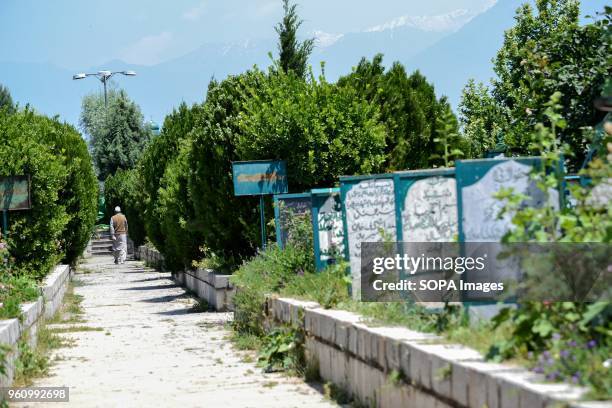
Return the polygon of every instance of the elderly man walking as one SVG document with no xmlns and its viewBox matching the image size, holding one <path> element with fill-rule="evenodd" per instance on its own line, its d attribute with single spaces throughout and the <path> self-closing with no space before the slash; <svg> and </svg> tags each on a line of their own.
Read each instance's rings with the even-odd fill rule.
<svg viewBox="0 0 612 408">
<path fill-rule="evenodd" d="M 127 241 L 128 225 L 127 218 L 121 213 L 121 209 L 118 205 L 115 209 L 115 214 L 110 221 L 110 231 L 113 242 L 113 246 L 114 264 L 124 264 L 127 254 Z"/>
</svg>

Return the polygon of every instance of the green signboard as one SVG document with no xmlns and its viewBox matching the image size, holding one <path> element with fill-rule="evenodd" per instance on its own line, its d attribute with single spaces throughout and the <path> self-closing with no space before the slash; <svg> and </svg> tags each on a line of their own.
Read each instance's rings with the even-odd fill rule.
<svg viewBox="0 0 612 408">
<path fill-rule="evenodd" d="M 0 210 L 5 211 L 26 210 L 31 208 L 30 193 L 30 181 L 28 176 L 14 176 L 12 177 L 0 177 Z"/>
<path fill-rule="evenodd" d="M 234 191 L 235 196 L 260 196 L 260 202 L 261 243 L 263 250 L 266 246 L 266 235 L 264 205 L 264 195 L 281 194 L 288 192 L 288 184 L 286 166 L 286 161 L 268 160 L 263 160 L 259 161 L 253 161 L 233 162 L 232 167 Z"/>
<path fill-rule="evenodd" d="M 233 177 L 233 181 L 235 196 L 250 196 L 278 194 L 288 193 L 288 184 L 287 177 L 286 164 L 284 161 L 264 160 L 266 161 L 258 161 L 232 162 Z"/>
</svg>

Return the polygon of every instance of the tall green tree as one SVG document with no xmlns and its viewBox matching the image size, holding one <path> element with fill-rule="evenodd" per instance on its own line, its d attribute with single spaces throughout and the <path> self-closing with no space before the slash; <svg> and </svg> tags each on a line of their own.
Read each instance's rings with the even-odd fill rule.
<svg viewBox="0 0 612 408">
<path fill-rule="evenodd" d="M 447 129 L 450 133 L 458 133 L 457 122 L 445 97 L 437 99 L 433 85 L 428 82 L 424 76 L 417 71 L 409 76 L 402 64 L 396 62 L 388 70 L 384 67 L 382 54 L 378 54 L 370 61 L 364 57 L 350 74 L 339 79 L 338 83 L 339 87 L 355 89 L 358 96 L 379 107 L 381 121 L 386 127 L 385 167 L 389 170 L 419 169 L 429 167 L 431 156 L 436 153 L 436 143 L 437 129 L 442 124 L 438 120 L 440 116 L 445 115 L 451 128 Z"/>
<path fill-rule="evenodd" d="M 133 169 L 152 135 L 151 131 L 144 121 L 143 116 L 137 104 L 129 98 L 124 90 L 110 90 L 107 107 L 105 106 L 103 96 L 99 94 L 89 94 L 82 100 L 81 127 L 89 135 L 93 158 L 98 171 L 99 180 L 105 180 L 108 176 L 113 174 L 119 169 Z"/>
<path fill-rule="evenodd" d="M 9 89 L 1 84 L 0 85 L 0 109 L 6 109 L 8 113 L 13 113 L 15 110 L 15 106 L 12 99 Z"/>
<path fill-rule="evenodd" d="M 459 106 L 460 120 L 464 136 L 469 144 L 469 149 L 466 153 L 473 158 L 483 158 L 487 152 L 496 148 L 499 143 L 503 143 L 505 130 L 508 126 L 508 116 L 504 108 L 498 104 L 490 93 L 488 88 L 482 83 L 476 83 L 472 78 L 465 87 L 463 91 L 462 98 Z"/>
<path fill-rule="evenodd" d="M 307 65 L 308 59 L 314 48 L 314 39 L 310 38 L 303 41 L 299 42 L 297 38 L 299 29 L 303 22 L 299 17 L 297 13 L 297 4 L 291 4 L 289 0 L 283 0 L 284 15 L 282 20 L 275 28 L 279 38 L 278 46 L 280 66 L 285 72 L 293 71 L 299 77 L 304 77 L 307 72 Z"/>
<path fill-rule="evenodd" d="M 605 80 L 612 70 L 612 61 L 609 57 L 611 42 L 610 23 L 612 8 L 608 7 L 589 24 L 581 25 L 579 3 L 575 0 L 536 0 L 534 9 L 528 2 L 517 10 L 515 26 L 505 32 L 503 45 L 494 60 L 494 70 L 497 76 L 492 82 L 492 95 L 499 108 L 506 117 L 505 122 L 509 124 L 504 139 L 513 152 L 519 154 L 539 154 L 530 148 L 530 136 L 537 123 L 548 123 L 544 107 L 551 96 L 557 91 L 561 93 L 561 114 L 568 124 L 560 133 L 560 139 L 571 147 L 572 164 L 575 168 L 583 160 L 587 142 L 583 136 L 583 127 L 596 125 L 604 116 L 594 108 L 593 102 L 600 93 Z M 486 122 L 487 110 L 468 113 L 467 123 Z"/>
</svg>

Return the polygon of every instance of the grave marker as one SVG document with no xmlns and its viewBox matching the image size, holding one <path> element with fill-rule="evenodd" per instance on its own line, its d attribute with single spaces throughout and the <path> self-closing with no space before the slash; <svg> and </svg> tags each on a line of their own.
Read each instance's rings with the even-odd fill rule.
<svg viewBox="0 0 612 408">
<path fill-rule="evenodd" d="M 361 242 L 384 242 L 387 238 L 394 242 L 397 238 L 396 227 L 394 177 L 391 173 L 387 175 L 340 177 L 346 257 L 349 261 L 353 284 L 353 294 L 359 293 L 361 285 Z"/>
<path fill-rule="evenodd" d="M 314 237 L 315 263 L 318 271 L 322 270 L 329 265 L 335 263 L 337 256 L 341 257 L 345 254 L 344 241 L 344 231 L 342 217 L 342 207 L 339 187 L 328 189 L 314 189 L 311 191 L 312 197 L 312 218 Z"/>
<path fill-rule="evenodd" d="M 282 249 L 285 245 L 287 240 L 287 234 L 288 230 L 287 226 L 288 218 L 291 214 L 295 215 L 299 215 L 308 213 L 310 215 L 312 206 L 310 193 L 298 193 L 296 194 L 285 194 L 275 195 L 273 199 L 274 203 L 275 222 L 277 242 Z"/>
</svg>

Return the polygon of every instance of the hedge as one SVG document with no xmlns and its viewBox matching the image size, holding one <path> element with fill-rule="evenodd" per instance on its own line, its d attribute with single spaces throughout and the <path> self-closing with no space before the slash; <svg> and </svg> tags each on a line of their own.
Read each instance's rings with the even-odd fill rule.
<svg viewBox="0 0 612 408">
<path fill-rule="evenodd" d="M 26 274 L 38 279 L 44 277 L 61 259 L 73 263 L 85 247 L 93 228 L 96 214 L 97 186 L 91 161 L 85 142 L 77 131 L 71 126 L 38 114 L 28 108 L 10 115 L 6 110 L 0 111 L 0 176 L 27 175 L 31 176 L 31 190 L 32 210 L 10 212 L 8 245 L 15 273 Z"/>
</svg>

